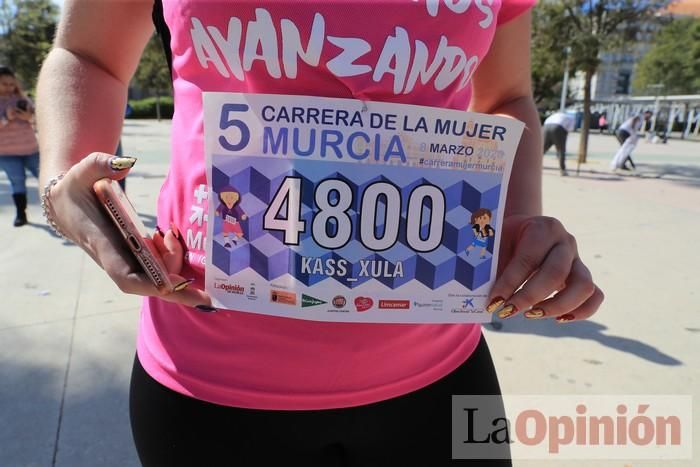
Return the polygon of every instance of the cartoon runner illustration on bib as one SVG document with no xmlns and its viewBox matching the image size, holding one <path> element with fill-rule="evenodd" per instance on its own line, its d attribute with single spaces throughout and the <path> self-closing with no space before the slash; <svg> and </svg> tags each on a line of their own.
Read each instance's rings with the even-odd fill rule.
<svg viewBox="0 0 700 467">
<path fill-rule="evenodd" d="M 219 198 L 220 204 L 216 211 L 216 215 L 221 217 L 223 222 L 222 227 L 225 244 L 223 246 L 230 249 L 232 245 L 229 242 L 229 233 L 234 233 L 231 237 L 231 241 L 234 245 L 238 245 L 238 239 L 243 237 L 243 230 L 239 222 L 246 220 L 247 216 L 238 204 L 240 200 L 240 193 L 234 188 L 230 186 L 226 186 L 219 191 Z"/>
<path fill-rule="evenodd" d="M 484 260 L 489 237 L 493 237 L 495 235 L 495 231 L 489 224 L 492 218 L 492 212 L 488 209 L 484 208 L 480 208 L 471 215 L 471 221 L 472 227 L 475 237 L 471 244 L 466 248 L 468 256 L 474 248 L 481 248 L 480 254 L 480 258 Z"/>
</svg>

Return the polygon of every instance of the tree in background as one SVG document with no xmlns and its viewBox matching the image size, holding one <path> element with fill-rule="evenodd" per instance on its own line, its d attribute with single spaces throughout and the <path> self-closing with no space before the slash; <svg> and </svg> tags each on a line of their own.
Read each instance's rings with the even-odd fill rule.
<svg viewBox="0 0 700 467">
<path fill-rule="evenodd" d="M 559 108 L 563 76 L 566 60 L 565 48 L 561 44 L 561 39 L 550 33 L 550 18 L 547 14 L 546 8 L 534 7 L 532 14 L 532 54 L 531 61 L 533 88 L 533 95 L 537 106 L 540 111 Z"/>
<path fill-rule="evenodd" d="M 658 13 L 669 4 L 671 0 L 560 0 L 540 2 L 536 8 L 541 9 L 538 13 L 543 33 L 551 35 L 551 41 L 560 48 L 571 47 L 571 67 L 584 73 L 584 87 L 583 118 L 579 150 L 579 163 L 586 163 L 591 110 L 591 83 L 600 63 L 599 57 L 602 52 L 619 50 L 627 43 L 639 39 L 639 35 L 658 21 Z"/>
<path fill-rule="evenodd" d="M 161 96 L 171 95 L 171 77 L 160 39 L 157 35 L 153 35 L 146 46 L 135 74 L 134 80 L 137 85 L 155 95 L 156 99 L 156 109 L 158 121 L 161 117 L 160 100 Z"/>
<path fill-rule="evenodd" d="M 700 94 L 700 19 L 694 18 L 679 18 L 670 22 L 661 29 L 654 39 L 652 47 L 637 65 L 633 87 L 636 94 L 646 94 L 650 85 L 662 83 L 665 94 Z"/>
<path fill-rule="evenodd" d="M 33 89 L 43 60 L 50 50 L 55 33 L 58 17 L 58 7 L 50 0 L 0 0 L 0 62 L 14 69 L 19 79 L 27 89 Z"/>
</svg>

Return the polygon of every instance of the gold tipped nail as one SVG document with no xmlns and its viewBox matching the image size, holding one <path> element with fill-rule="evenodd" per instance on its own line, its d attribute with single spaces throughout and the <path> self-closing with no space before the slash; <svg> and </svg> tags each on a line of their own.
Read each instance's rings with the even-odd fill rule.
<svg viewBox="0 0 700 467">
<path fill-rule="evenodd" d="M 502 319 L 507 318 L 514 314 L 517 311 L 515 306 L 513 305 L 507 305 L 498 313 L 498 317 Z"/>
<path fill-rule="evenodd" d="M 109 162 L 111 169 L 117 171 L 128 169 L 133 167 L 137 160 L 136 158 L 132 157 L 121 157 L 115 156 L 110 159 Z"/>
<path fill-rule="evenodd" d="M 565 323 L 570 322 L 575 320 L 575 318 L 573 315 L 569 314 L 565 314 L 555 319 L 559 323 Z"/>
<path fill-rule="evenodd" d="M 540 319 L 544 317 L 545 316 L 545 312 L 541 309 L 531 309 L 533 310 L 529 310 L 524 313 L 524 316 L 529 319 Z"/>
<path fill-rule="evenodd" d="M 503 298 L 497 297 L 496 296 L 486 308 L 487 313 L 492 313 L 502 306 L 505 301 Z"/>
<path fill-rule="evenodd" d="M 178 284 L 173 287 L 173 291 L 176 292 L 183 290 L 190 284 L 195 281 L 193 280 L 195 279 L 188 279 L 190 280 L 186 280 Z"/>
</svg>

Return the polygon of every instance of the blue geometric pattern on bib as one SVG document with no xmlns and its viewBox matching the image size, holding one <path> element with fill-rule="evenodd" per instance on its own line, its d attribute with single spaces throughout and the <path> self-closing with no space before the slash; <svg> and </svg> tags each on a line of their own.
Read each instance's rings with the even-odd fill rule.
<svg viewBox="0 0 700 467">
<path fill-rule="evenodd" d="M 497 224 L 500 189 L 499 174 L 479 173 L 476 182 L 467 183 L 459 170 L 432 169 L 369 164 L 279 159 L 268 157 L 235 157 L 214 155 L 212 173 L 213 196 L 218 206 L 218 191 L 225 187 L 234 187 L 240 194 L 239 206 L 247 216 L 247 220 L 239 220 L 244 235 L 234 243 L 223 236 L 222 218 L 214 216 L 213 264 L 220 270 L 230 276 L 249 268 L 268 281 L 290 274 L 309 287 L 327 280 L 330 287 L 338 287 L 334 280 L 350 289 L 370 280 L 377 280 L 393 290 L 409 285 L 415 280 L 435 290 L 453 279 L 473 291 L 488 281 L 495 238 L 490 237 L 484 259 L 477 249 L 467 256 L 466 249 L 475 238 L 470 222 L 471 214 L 481 207 L 492 210 L 492 225 Z M 311 236 L 311 227 L 314 214 L 314 189 L 321 181 L 330 178 L 342 179 L 353 189 L 354 197 L 347 215 L 351 218 L 353 226 L 357 226 L 362 193 L 372 182 L 389 181 L 400 190 L 402 202 L 398 242 L 388 250 L 377 252 L 368 251 L 359 241 L 359 228 L 355 228 L 349 243 L 335 250 L 328 250 L 315 244 Z M 417 253 L 407 246 L 405 229 L 407 201 L 412 190 L 423 183 L 437 185 L 445 195 L 446 210 L 443 237 L 437 249 L 426 253 Z M 263 230 L 264 213 L 287 175 L 302 178 L 301 217 L 306 223 L 306 230 L 300 234 L 299 245 L 289 247 L 283 243 L 284 232 Z M 302 257 L 320 258 L 324 262 L 329 259 L 348 261 L 346 274 L 341 276 L 301 273 Z M 402 263 L 403 273 L 401 277 L 380 277 L 360 276 L 361 260 L 383 260 L 394 267 L 398 261 Z M 378 219 L 383 219 L 384 204 L 378 203 Z M 425 205 L 423 220 L 429 219 L 430 207 Z M 375 228 L 379 236 L 384 227 L 376 222 Z M 421 235 L 426 236 L 425 225 L 421 225 Z M 347 282 L 348 277 L 357 279 Z"/>
</svg>

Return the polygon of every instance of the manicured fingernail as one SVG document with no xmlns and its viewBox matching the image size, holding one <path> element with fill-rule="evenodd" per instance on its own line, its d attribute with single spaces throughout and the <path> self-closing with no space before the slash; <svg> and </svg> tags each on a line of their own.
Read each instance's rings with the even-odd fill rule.
<svg viewBox="0 0 700 467">
<path fill-rule="evenodd" d="M 486 308 L 487 313 L 492 313 L 498 309 L 505 301 L 504 299 L 500 297 L 496 297 L 490 302 Z"/>
<path fill-rule="evenodd" d="M 565 314 L 561 316 L 560 316 L 557 318 L 556 319 L 557 322 L 562 323 L 566 323 L 575 320 L 575 316 L 572 314 Z"/>
<path fill-rule="evenodd" d="M 545 312 L 541 309 L 533 309 L 525 312 L 524 313 L 525 318 L 532 319 L 540 319 L 544 317 L 545 316 Z"/>
<path fill-rule="evenodd" d="M 198 305 L 194 308 L 196 308 L 201 311 L 206 312 L 216 312 L 219 311 L 215 308 L 211 306 L 207 305 Z"/>
<path fill-rule="evenodd" d="M 164 237 L 164 234 L 157 224 L 155 228 L 155 233 L 161 237 Z"/>
<path fill-rule="evenodd" d="M 137 160 L 136 158 L 132 157 L 125 157 L 115 156 L 109 159 L 109 164 L 112 170 L 117 171 L 128 169 L 133 167 Z"/>
<path fill-rule="evenodd" d="M 170 224 L 170 228 L 177 239 L 180 240 L 181 236 L 180 232 L 176 225 L 175 224 L 171 222 Z"/>
<path fill-rule="evenodd" d="M 183 290 L 190 284 L 194 282 L 194 279 L 188 279 L 178 284 L 173 287 L 173 291 L 176 292 Z"/>
<path fill-rule="evenodd" d="M 498 317 L 502 319 L 507 318 L 516 313 L 517 309 L 514 305 L 510 304 L 508 305 L 507 305 L 498 313 Z"/>
</svg>

